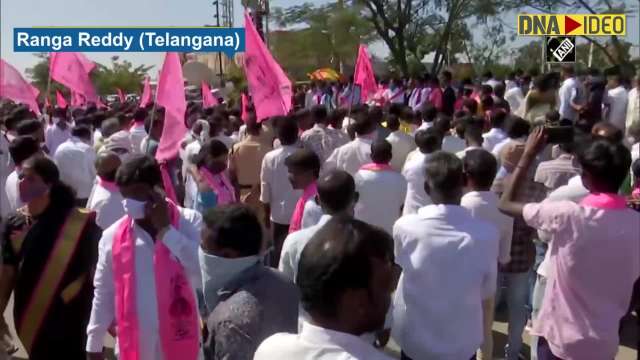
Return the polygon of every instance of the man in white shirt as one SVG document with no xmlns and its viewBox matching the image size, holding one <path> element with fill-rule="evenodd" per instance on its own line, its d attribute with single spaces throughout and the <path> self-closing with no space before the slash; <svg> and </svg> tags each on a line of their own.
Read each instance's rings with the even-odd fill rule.
<svg viewBox="0 0 640 360">
<path fill-rule="evenodd" d="M 94 297 L 90 320 L 87 330 L 88 337 L 86 348 L 89 359 L 104 359 L 103 350 L 104 338 L 108 330 L 114 323 L 118 326 L 116 316 L 116 301 L 117 291 L 113 272 L 114 256 L 112 249 L 115 235 L 123 220 L 133 219 L 132 232 L 135 243 L 135 290 L 135 304 L 125 303 L 126 311 L 137 312 L 139 339 L 130 340 L 138 342 L 138 360 L 168 360 L 163 354 L 164 350 L 161 341 L 158 307 L 157 280 L 154 268 L 155 243 L 160 240 L 169 250 L 171 254 L 181 265 L 188 280 L 187 288 L 184 293 L 202 287 L 198 255 L 202 218 L 200 214 L 192 210 L 177 208 L 179 218 L 177 227 L 171 224 L 168 205 L 161 193 L 161 178 L 159 166 L 155 160 L 148 156 L 138 155 L 121 165 L 115 178 L 124 199 L 123 204 L 128 217 L 124 218 L 105 230 L 99 245 L 99 257 L 94 280 Z M 196 323 L 196 329 L 184 328 L 185 333 L 200 333 Z M 182 310 L 196 312 L 198 309 L 187 309 Z M 189 306 L 186 300 L 183 305 Z M 172 280 L 166 277 L 167 282 Z"/>
<path fill-rule="evenodd" d="M 77 206 L 85 206 L 94 184 L 96 175 L 95 166 L 95 159 L 96 155 L 90 144 L 92 136 L 91 129 L 85 125 L 78 125 L 73 128 L 71 132 L 72 137 L 59 146 L 56 151 L 54 156 L 54 160 L 59 169 L 61 180 L 73 188 L 76 192 Z"/>
<path fill-rule="evenodd" d="M 350 142 L 334 150 L 326 161 L 323 166 L 323 171 L 328 171 L 334 169 L 343 170 L 353 176 L 359 170 L 361 166 L 369 162 L 370 160 L 371 145 L 376 134 L 375 129 L 376 125 L 369 118 L 366 113 L 357 115 L 353 126 L 356 133 L 356 138 Z"/>
<path fill-rule="evenodd" d="M 423 98 L 424 83 L 422 78 L 418 77 L 417 79 L 412 79 L 411 82 L 412 84 L 409 95 L 408 105 L 411 109 L 415 111 L 420 110 L 422 105 L 427 98 Z"/>
<path fill-rule="evenodd" d="M 5 187 L 4 191 L 7 198 L 7 205 L 10 211 L 14 211 L 23 206 L 24 205 L 20 198 L 18 188 L 20 167 L 24 161 L 36 155 L 43 155 L 43 152 L 38 141 L 34 138 L 30 136 L 19 136 L 13 140 L 9 146 L 9 152 L 15 167 L 9 175 L 4 183 Z"/>
<path fill-rule="evenodd" d="M 45 152 L 50 156 L 54 154 L 45 146 L 45 130 L 43 125 L 41 121 L 36 119 L 27 119 L 21 121 L 16 127 L 16 132 L 18 136 L 30 136 L 36 139 Z"/>
<path fill-rule="evenodd" d="M 434 126 L 439 131 L 443 134 L 442 145 L 442 150 L 450 153 L 455 154 L 459 152 L 464 150 L 466 146 L 465 140 L 460 137 L 457 132 L 452 132 L 451 121 L 447 118 L 440 118 L 435 121 Z"/>
<path fill-rule="evenodd" d="M 288 235 L 283 244 L 278 269 L 286 276 L 295 281 L 297 277 L 300 257 L 306 245 L 311 239 L 332 217 L 341 216 L 353 216 L 354 212 L 354 208 L 358 200 L 354 179 L 350 175 L 343 171 L 336 170 L 323 175 L 318 181 L 318 196 L 320 204 L 325 214 L 316 225 L 294 232 Z"/>
<path fill-rule="evenodd" d="M 519 81 L 519 85 L 510 88 L 507 85 L 507 90 L 505 94 L 504 98 L 509 104 L 510 109 L 512 113 L 516 114 L 520 114 L 522 106 L 524 103 L 524 99 L 529 90 L 531 82 L 531 77 L 528 75 L 524 75 Z"/>
<path fill-rule="evenodd" d="M 575 70 L 573 65 L 562 65 L 561 75 L 564 80 L 559 90 L 559 99 L 560 101 L 558 110 L 562 120 L 567 120 L 573 123 L 578 119 L 578 112 L 580 108 L 582 95 L 580 93 L 581 86 L 578 80 L 575 76 Z"/>
<path fill-rule="evenodd" d="M 395 255 L 396 261 L 403 270 L 394 299 L 392 335 L 402 350 L 405 359 L 466 359 L 474 357 L 483 340 L 483 323 L 482 306 L 484 300 L 495 295 L 496 286 L 499 231 L 493 225 L 473 218 L 470 211 L 459 205 L 463 192 L 464 179 L 462 162 L 455 155 L 444 152 L 438 152 L 427 160 L 425 187 L 434 204 L 423 207 L 417 213 L 402 217 L 394 226 Z"/>
<path fill-rule="evenodd" d="M 71 122 L 68 117 L 66 108 L 56 108 L 54 113 L 53 124 L 47 127 L 45 133 L 45 144 L 48 150 L 51 155 L 55 154 L 58 147 L 72 136 L 71 131 Z"/>
<path fill-rule="evenodd" d="M 359 198 L 355 211 L 355 218 L 379 227 L 390 233 L 396 220 L 400 217 L 407 190 L 407 181 L 401 174 L 390 167 L 389 162 L 392 156 L 392 145 L 383 140 L 371 145 L 371 157 L 372 163 L 364 165 L 356 174 L 354 178 Z"/>
<path fill-rule="evenodd" d="M 500 81 L 494 78 L 494 76 L 491 71 L 486 71 L 483 75 L 484 82 L 481 84 L 490 86 L 493 89 L 496 85 L 500 83 Z"/>
<path fill-rule="evenodd" d="M 504 130 L 505 123 L 507 118 L 506 112 L 498 110 L 493 112 L 490 117 L 491 129 L 486 133 L 482 135 L 484 140 L 483 141 L 482 147 L 489 152 L 493 152 L 496 145 L 508 138 L 507 134 Z"/>
<path fill-rule="evenodd" d="M 345 217 L 336 217 L 328 222 L 310 241 L 301 253 L 297 283 L 300 290 L 302 307 L 310 315 L 310 321 L 304 321 L 299 334 L 280 333 L 267 338 L 259 347 L 254 356 L 254 360 L 294 359 L 299 360 L 392 360 L 389 356 L 371 346 L 360 336 L 382 329 L 390 302 L 390 295 L 394 287 L 393 241 L 387 233 L 360 221 Z"/>
<path fill-rule="evenodd" d="M 437 118 L 437 114 L 438 114 L 437 110 L 433 105 L 429 104 L 425 104 L 421 110 L 422 120 L 421 124 L 417 130 L 426 130 L 434 125 Z"/>
<path fill-rule="evenodd" d="M 415 138 L 416 145 L 418 146 L 418 152 L 410 159 L 408 159 L 403 168 L 402 173 L 408 184 L 406 196 L 403 208 L 403 215 L 407 215 L 415 213 L 422 207 L 432 203 L 430 198 L 425 190 L 425 170 L 426 160 L 435 152 L 440 150 L 442 141 L 440 133 L 433 127 L 426 130 L 417 131 Z"/>
<path fill-rule="evenodd" d="M 465 142 L 466 146 L 464 150 L 457 152 L 456 154 L 460 159 L 464 159 L 465 155 L 470 151 L 478 149 L 482 149 L 483 139 L 481 125 L 473 123 L 473 119 L 467 118 L 469 119 L 462 119 L 461 121 L 465 122 L 464 129 L 464 134 Z"/>
<path fill-rule="evenodd" d="M 490 190 L 497 171 L 497 161 L 494 156 L 485 150 L 477 149 L 468 152 L 463 160 L 463 166 L 466 182 L 466 187 L 471 190 L 461 198 L 461 206 L 469 210 L 474 218 L 494 225 L 499 230 L 499 248 L 496 263 L 505 264 L 509 263 L 513 225 L 513 219 L 501 213 L 498 208 L 499 197 Z M 493 358 L 493 347 L 492 328 L 494 317 L 495 295 L 484 299 L 483 306 L 484 332 L 484 341 L 477 355 L 480 360 Z"/>
<path fill-rule="evenodd" d="M 13 171 L 14 165 L 13 165 L 9 151 L 9 142 L 3 130 L 0 134 L 0 184 L 5 184 L 9 174 Z M 7 214 L 9 214 L 12 209 L 10 209 L 6 191 L 0 191 L 0 218 L 5 218 Z"/>
<path fill-rule="evenodd" d="M 632 124 L 636 123 L 640 123 L 640 73 L 635 78 L 635 87 L 630 90 L 628 94 L 628 100 L 626 120 L 626 128 L 628 132 Z"/>
<path fill-rule="evenodd" d="M 301 134 L 300 139 L 304 148 L 314 151 L 320 159 L 321 163 L 327 159 L 338 146 L 339 139 L 336 139 L 335 132 L 331 131 L 327 128 L 328 116 L 326 107 L 317 105 L 311 108 L 311 117 L 314 124 L 312 128 L 305 131 Z"/>
<path fill-rule="evenodd" d="M 147 116 L 147 112 L 144 108 L 140 108 L 134 113 L 133 118 L 133 124 L 129 130 L 132 146 L 133 153 L 137 154 L 141 154 L 141 145 L 142 141 L 147 135 L 144 125 L 145 120 Z"/>
<path fill-rule="evenodd" d="M 415 141 L 413 137 L 399 129 L 400 125 L 399 118 L 395 115 L 388 115 L 387 120 L 387 127 L 391 132 L 385 139 L 392 145 L 392 157 L 389 165 L 396 171 L 401 171 L 408 154 L 416 148 Z"/>
<path fill-rule="evenodd" d="M 302 190 L 294 190 L 288 176 L 288 169 L 284 161 L 299 149 L 297 142 L 298 129 L 293 119 L 289 117 L 283 117 L 278 120 L 277 129 L 281 147 L 265 154 L 261 167 L 260 182 L 261 186 L 260 199 L 263 205 L 265 217 L 264 222 L 271 229 L 271 236 L 274 248 L 271 255 L 272 266 L 277 265 L 284 240 L 288 233 L 290 220 L 298 200 L 302 194 Z"/>
<path fill-rule="evenodd" d="M 608 81 L 608 88 L 609 88 L 606 99 L 608 105 L 605 118 L 612 124 L 624 132 L 626 125 L 626 117 L 628 98 L 628 92 L 621 83 L 619 75 L 610 75 Z"/>
<path fill-rule="evenodd" d="M 120 157 L 114 152 L 102 150 L 97 156 L 95 165 L 97 175 L 96 182 L 87 203 L 87 208 L 96 212 L 96 223 L 101 229 L 105 230 L 126 214 L 122 204 L 123 198 L 115 182 L 116 173 L 121 164 Z"/>
</svg>

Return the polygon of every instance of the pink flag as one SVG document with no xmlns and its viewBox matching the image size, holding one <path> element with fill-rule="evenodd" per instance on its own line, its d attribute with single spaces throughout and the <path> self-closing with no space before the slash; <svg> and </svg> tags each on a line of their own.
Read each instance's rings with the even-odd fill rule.
<svg viewBox="0 0 640 360">
<path fill-rule="evenodd" d="M 375 77 L 368 52 L 366 46 L 361 44 L 359 47 L 358 55 L 355 68 L 354 77 L 354 84 L 360 87 L 361 100 L 365 101 L 377 91 L 377 87 Z"/>
<path fill-rule="evenodd" d="M 244 67 L 249 89 L 255 108 L 258 121 L 277 115 L 286 115 L 290 110 L 292 106 L 292 88 L 291 83 L 284 72 L 273 57 L 259 35 L 252 21 L 249 13 L 245 11 L 245 34 L 246 42 L 244 60 Z"/>
<path fill-rule="evenodd" d="M 75 108 L 82 107 L 85 103 L 84 97 L 81 95 L 73 91 L 71 91 L 71 106 Z"/>
<path fill-rule="evenodd" d="M 94 62 L 88 59 L 84 54 L 80 53 L 76 53 L 76 55 L 78 59 L 82 65 L 85 71 L 85 72 L 90 73 L 95 67 L 96 66 Z"/>
<path fill-rule="evenodd" d="M 68 104 L 66 100 L 63 95 L 58 91 L 60 90 L 56 90 L 56 99 L 57 107 L 62 108 L 67 108 L 68 106 Z"/>
<path fill-rule="evenodd" d="M 139 107 L 146 107 L 149 103 L 151 100 L 152 95 L 151 92 L 150 80 L 148 76 L 145 78 L 142 95 L 141 95 Z"/>
<path fill-rule="evenodd" d="M 218 102 L 212 94 L 209 85 L 204 81 L 201 82 L 201 87 L 203 106 L 205 108 L 212 107 L 218 105 Z"/>
<path fill-rule="evenodd" d="M 120 88 L 116 88 L 117 93 L 120 103 L 122 103 L 122 104 L 126 102 L 126 98 L 123 92 Z"/>
<path fill-rule="evenodd" d="M 249 103 L 247 95 L 243 92 L 241 95 L 241 120 L 246 123 L 246 120 L 247 122 L 249 116 L 248 111 Z"/>
<path fill-rule="evenodd" d="M 50 101 L 48 96 L 45 96 L 44 101 L 45 111 L 51 106 Z"/>
<path fill-rule="evenodd" d="M 11 65 L 4 60 L 0 58 L 0 97 L 5 97 L 12 100 L 26 105 L 35 113 L 39 115 L 40 111 L 37 102 L 38 91 L 22 77 L 20 73 Z"/>
<path fill-rule="evenodd" d="M 92 68 L 93 64 L 85 57 L 81 54 L 72 52 L 66 53 L 59 53 L 53 52 L 50 58 L 50 75 L 52 79 L 57 81 L 72 90 L 84 96 L 89 101 L 95 102 L 97 96 L 87 70 Z"/>
</svg>

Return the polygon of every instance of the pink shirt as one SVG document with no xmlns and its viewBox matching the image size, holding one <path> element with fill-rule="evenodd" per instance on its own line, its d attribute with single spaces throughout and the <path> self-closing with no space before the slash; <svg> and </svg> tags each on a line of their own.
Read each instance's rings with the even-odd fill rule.
<svg viewBox="0 0 640 360">
<path fill-rule="evenodd" d="M 628 309 L 634 283 L 640 275 L 640 213 L 626 208 L 609 209 L 580 205 L 569 201 L 528 203 L 523 209 L 523 216 L 528 225 L 551 234 L 548 281 L 541 311 L 533 327 L 533 335 L 542 336 L 547 340 L 554 355 L 566 360 L 601 359 L 615 359 L 619 342 L 618 331 L 619 321 Z"/>
</svg>

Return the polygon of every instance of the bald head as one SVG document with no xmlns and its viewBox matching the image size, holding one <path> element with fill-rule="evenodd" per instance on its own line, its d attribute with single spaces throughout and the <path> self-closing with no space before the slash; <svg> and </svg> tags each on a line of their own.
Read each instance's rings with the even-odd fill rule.
<svg viewBox="0 0 640 360">
<path fill-rule="evenodd" d="M 116 173 L 121 164 L 121 161 L 119 157 L 115 152 L 111 151 L 102 151 L 97 154 L 95 165 L 96 169 L 97 175 L 101 177 L 102 179 L 107 181 L 114 182 Z"/>
<path fill-rule="evenodd" d="M 346 172 L 339 170 L 334 170 L 320 177 L 317 182 L 317 187 L 320 204 L 325 213 L 335 215 L 343 213 L 352 214 L 357 198 L 354 179 L 351 175 Z"/>
</svg>

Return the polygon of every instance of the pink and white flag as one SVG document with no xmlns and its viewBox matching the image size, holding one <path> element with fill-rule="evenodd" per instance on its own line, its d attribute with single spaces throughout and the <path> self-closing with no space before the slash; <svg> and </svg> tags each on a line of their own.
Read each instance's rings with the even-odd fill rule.
<svg viewBox="0 0 640 360">
<path fill-rule="evenodd" d="M 62 93 L 61 94 L 59 90 L 56 90 L 56 101 L 57 107 L 62 108 L 67 108 L 68 106 L 68 104 Z"/>
<path fill-rule="evenodd" d="M 201 83 L 201 87 L 203 106 L 205 108 L 216 106 L 218 105 L 218 101 L 217 100 L 211 93 L 211 91 L 208 83 L 203 80 Z"/>
<path fill-rule="evenodd" d="M 150 80 L 148 76 L 147 75 L 144 82 L 143 91 L 141 95 L 139 107 L 145 107 L 150 103 L 152 96 L 151 91 Z"/>
<path fill-rule="evenodd" d="M 254 25 L 249 13 L 245 10 L 245 29 L 246 49 L 244 55 L 244 68 L 248 83 L 249 91 L 251 95 L 255 109 L 258 122 L 273 116 L 285 115 L 289 112 L 292 106 L 292 87 L 290 81 L 278 63 L 277 63 L 259 35 Z"/>
<path fill-rule="evenodd" d="M 13 100 L 13 101 L 27 105 L 32 111 L 38 115 L 41 113 L 37 102 L 37 98 L 39 91 L 25 80 L 17 70 L 3 59 L 0 59 L 0 97 L 4 97 Z"/>
<path fill-rule="evenodd" d="M 83 107 L 85 104 L 85 100 L 83 96 L 73 91 L 71 91 L 71 106 L 75 108 Z"/>
<path fill-rule="evenodd" d="M 377 86 L 373 70 L 367 48 L 366 46 L 361 44 L 359 47 L 358 55 L 355 68 L 354 77 L 354 84 L 360 87 L 361 101 L 366 101 L 377 92 Z"/>
<path fill-rule="evenodd" d="M 50 75 L 52 79 L 57 81 L 72 90 L 84 96 L 87 101 L 95 102 L 97 98 L 95 90 L 89 76 L 89 72 L 95 65 L 82 54 L 70 52 L 66 53 L 53 52 L 50 57 Z"/>
</svg>

